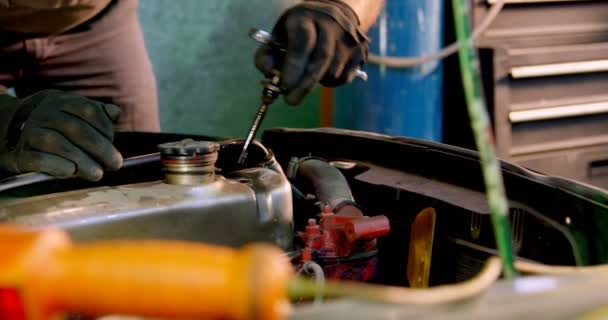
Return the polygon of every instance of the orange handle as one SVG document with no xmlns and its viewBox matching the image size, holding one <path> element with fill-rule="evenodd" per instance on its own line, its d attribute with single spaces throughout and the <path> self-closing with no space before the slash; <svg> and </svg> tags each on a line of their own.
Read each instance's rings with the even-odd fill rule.
<svg viewBox="0 0 608 320">
<path fill-rule="evenodd" d="M 167 241 L 115 241 L 73 246 L 66 242 L 58 241 L 54 249 L 30 250 L 28 256 L 39 256 L 30 260 L 21 278 L 23 283 L 19 285 L 24 297 L 28 319 L 39 320 L 53 319 L 65 312 L 99 315 L 117 314 L 178 319 L 206 318 L 240 319 L 280 319 L 286 316 L 289 306 L 287 295 L 287 283 L 292 275 L 291 265 L 282 252 L 273 246 L 262 244 L 255 244 L 239 250 L 212 245 Z M 2 233 L 0 228 L 0 243 L 2 240 Z"/>
</svg>

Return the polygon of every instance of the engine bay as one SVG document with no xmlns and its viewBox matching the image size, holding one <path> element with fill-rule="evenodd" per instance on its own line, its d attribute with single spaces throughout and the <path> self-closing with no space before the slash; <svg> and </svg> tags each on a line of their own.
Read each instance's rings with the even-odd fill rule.
<svg viewBox="0 0 608 320">
<path fill-rule="evenodd" d="M 2 221 L 38 228 L 54 226 L 64 229 L 78 242 L 112 239 L 171 239 L 207 242 L 238 247 L 254 241 L 273 242 L 288 254 L 295 270 L 313 275 L 319 271 L 309 267 L 311 262 L 321 267 L 324 277 L 414 288 L 426 288 L 465 281 L 479 274 L 487 258 L 497 254 L 478 161 L 474 152 L 424 141 L 333 129 L 278 129 L 266 130 L 261 141 L 252 144 L 247 164 L 236 163 L 243 140 L 171 135 L 126 134 L 117 136 L 117 147 L 127 156 L 160 151 L 160 161 L 109 173 L 98 184 L 76 180 L 56 180 L 4 191 L 0 213 Z M 518 259 L 552 265 L 592 265 L 608 261 L 608 235 L 601 231 L 607 221 L 606 194 L 601 190 L 557 177 L 547 177 L 508 163 L 502 163 L 509 200 L 513 247 Z"/>
</svg>

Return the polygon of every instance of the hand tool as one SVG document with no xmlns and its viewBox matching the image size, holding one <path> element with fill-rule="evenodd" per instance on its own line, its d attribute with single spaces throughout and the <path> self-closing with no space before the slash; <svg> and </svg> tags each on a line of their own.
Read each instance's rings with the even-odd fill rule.
<svg viewBox="0 0 608 320">
<path fill-rule="evenodd" d="M 280 94 L 282 90 L 278 87 L 280 80 L 279 72 L 275 70 L 271 76 L 263 81 L 263 88 L 261 101 L 262 101 L 254 119 L 245 141 L 240 155 L 238 159 L 238 165 L 244 165 L 247 157 L 247 150 L 254 138 L 264 118 L 270 104 L 272 104 Z"/>
<path fill-rule="evenodd" d="M 277 70 L 273 70 L 263 82 L 262 102 L 256 114 L 245 141 L 240 155 L 238 159 L 238 164 L 242 166 L 245 162 L 247 157 L 247 149 L 255 137 L 268 109 L 269 105 L 272 104 L 281 93 L 281 89 L 279 88 L 280 78 L 280 74 Z M 263 30 L 252 28 L 249 33 L 250 37 L 259 43 L 268 45 L 277 50 L 284 52 L 286 51 L 285 47 L 273 39 L 272 35 L 268 32 Z M 369 75 L 357 67 L 353 72 L 355 73 L 355 77 L 362 79 L 363 81 L 367 81 Z"/>
<path fill-rule="evenodd" d="M 0 319 L 23 320 L 47 320 L 64 319 L 65 315 L 77 314 L 83 316 L 131 315 L 168 319 L 231 319 L 235 320 L 258 319 L 276 320 L 285 318 L 290 306 L 287 294 L 287 284 L 294 273 L 290 262 L 280 249 L 268 244 L 252 244 L 238 249 L 199 243 L 163 240 L 121 241 L 117 240 L 82 244 L 72 244 L 66 233 L 60 230 L 31 230 L 9 225 L 0 225 Z"/>
<path fill-rule="evenodd" d="M 272 36 L 269 32 L 263 30 L 252 28 L 249 33 L 249 36 L 256 41 L 262 44 L 265 44 L 283 52 L 287 51 L 286 50 L 283 45 L 274 40 Z M 360 69 L 361 68 L 357 68 L 352 71 L 356 77 L 364 81 L 367 81 L 368 77 L 367 73 Z"/>
<path fill-rule="evenodd" d="M 57 178 L 44 173 L 39 173 L 35 172 L 33 173 L 27 173 L 10 177 L 0 180 L 0 192 L 37 183 L 49 181 L 57 179 Z M 137 156 L 125 159 L 121 168 L 128 168 L 154 162 L 160 162 L 160 153 L 153 153 L 151 154 Z"/>
</svg>

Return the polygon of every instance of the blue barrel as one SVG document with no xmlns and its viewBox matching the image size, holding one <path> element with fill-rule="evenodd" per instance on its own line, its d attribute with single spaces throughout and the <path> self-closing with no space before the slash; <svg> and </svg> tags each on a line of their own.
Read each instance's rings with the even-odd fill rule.
<svg viewBox="0 0 608 320">
<path fill-rule="evenodd" d="M 370 75 L 367 83 L 357 79 L 353 83 L 334 89 L 334 125 L 339 128 L 354 129 L 401 136 L 405 136 L 441 142 L 442 136 L 442 85 L 443 67 L 440 60 L 409 68 L 392 68 L 380 65 L 369 64 L 363 69 Z M 403 56 L 407 57 L 418 56 L 436 52 L 443 47 L 444 0 L 386 0 L 386 4 L 383 12 L 368 34 L 371 38 L 370 53 L 383 56 Z"/>
</svg>

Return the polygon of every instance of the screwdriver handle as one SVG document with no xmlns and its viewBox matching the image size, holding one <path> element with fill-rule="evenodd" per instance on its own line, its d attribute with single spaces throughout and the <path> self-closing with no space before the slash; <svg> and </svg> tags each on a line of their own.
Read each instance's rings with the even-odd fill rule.
<svg viewBox="0 0 608 320">
<path fill-rule="evenodd" d="M 280 249 L 267 244 L 255 244 L 239 249 L 204 244 L 173 241 L 109 241 L 78 245 L 72 245 L 63 231 L 22 232 L 0 225 L 0 249 L 12 245 L 14 249 L 2 253 L 4 260 L 0 259 L 1 287 L 20 288 L 28 320 L 50 320 L 68 312 L 94 316 L 113 315 L 134 315 L 146 317 L 202 319 L 213 318 L 223 318 L 240 320 L 253 319 L 283 319 L 288 311 L 287 286 L 292 274 L 291 265 Z M 13 283 L 4 283 L 10 275 L 15 275 Z"/>
<path fill-rule="evenodd" d="M 270 45 L 282 51 L 285 51 L 285 48 L 279 43 L 273 39 L 272 34 L 264 30 L 253 28 L 249 31 L 249 36 L 254 40 L 262 44 Z M 360 79 L 364 81 L 368 81 L 368 74 L 364 71 L 359 68 L 357 68 L 352 71 L 354 73 L 355 77 Z"/>
</svg>

